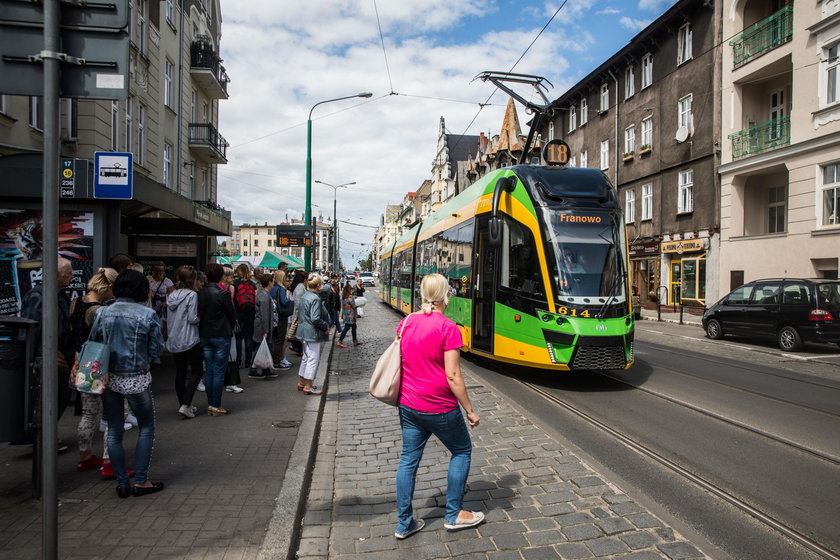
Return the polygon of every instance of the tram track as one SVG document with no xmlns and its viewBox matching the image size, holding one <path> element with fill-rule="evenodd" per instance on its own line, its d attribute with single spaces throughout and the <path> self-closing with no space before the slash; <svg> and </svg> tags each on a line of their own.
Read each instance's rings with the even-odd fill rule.
<svg viewBox="0 0 840 560">
<path fill-rule="evenodd" d="M 756 508 L 734 494 L 705 478 L 692 472 L 676 462 L 662 455 L 650 447 L 628 435 L 610 426 L 583 410 L 569 403 L 541 386 L 521 379 L 522 384 L 551 403 L 578 417 L 590 425 L 612 437 L 629 449 L 655 462 L 755 519 L 761 523 L 821 557 L 830 560 L 840 560 L 840 555 L 829 549 L 773 516 Z M 840 464 L 840 459 L 806 449 L 801 449 L 831 462 Z M 660 397 L 656 394 L 608 375 L 603 376 Z M 792 447 L 801 448 L 795 443 Z M 741 427 L 737 423 L 729 423 Z M 694 410 L 693 404 L 690 409 Z"/>
</svg>

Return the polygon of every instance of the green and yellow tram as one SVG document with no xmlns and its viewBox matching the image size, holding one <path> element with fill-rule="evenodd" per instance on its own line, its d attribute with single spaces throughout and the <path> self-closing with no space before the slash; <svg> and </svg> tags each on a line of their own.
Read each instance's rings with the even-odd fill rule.
<svg viewBox="0 0 840 560">
<path fill-rule="evenodd" d="M 395 309 L 407 314 L 420 308 L 419 286 L 424 275 L 436 272 L 448 277 L 451 288 L 450 303 L 446 313 L 461 329 L 466 351 L 495 360 L 550 370 L 605 370 L 629 368 L 633 362 L 634 317 L 628 283 L 626 233 L 615 188 L 601 170 L 550 166 L 518 165 L 491 172 L 404 233 L 382 256 L 380 267 L 380 298 Z"/>
</svg>

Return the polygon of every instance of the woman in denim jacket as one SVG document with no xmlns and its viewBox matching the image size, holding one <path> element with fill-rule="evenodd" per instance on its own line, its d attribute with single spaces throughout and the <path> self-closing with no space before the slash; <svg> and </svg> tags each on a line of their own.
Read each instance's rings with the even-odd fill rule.
<svg viewBox="0 0 840 560">
<path fill-rule="evenodd" d="M 108 343 L 110 347 L 109 377 L 106 391 L 102 396 L 104 417 L 108 425 L 108 449 L 112 465 L 118 481 L 117 493 L 120 498 L 126 498 L 131 494 L 139 496 L 163 490 L 164 483 L 153 483 L 147 479 L 155 434 L 154 400 L 151 389 L 151 366 L 160 362 L 163 343 L 159 321 L 155 311 L 143 304 L 148 296 L 149 283 L 142 273 L 129 269 L 119 273 L 111 289 L 116 299 L 110 306 L 100 308 L 97 328 L 91 332 L 89 340 Z M 138 420 L 139 433 L 135 451 L 135 484 L 133 490 L 129 488 L 129 476 L 126 469 L 125 453 L 122 443 L 124 428 L 123 406 L 126 399 Z"/>
<path fill-rule="evenodd" d="M 304 392 L 304 394 L 321 395 L 322 391 L 312 386 L 320 362 L 321 343 L 328 340 L 329 324 L 329 317 L 326 309 L 319 294 L 323 284 L 323 280 L 320 274 L 313 273 L 308 276 L 306 284 L 307 290 L 296 302 L 298 313 L 298 319 L 297 338 L 302 341 L 303 353 L 299 373 L 298 389 Z"/>
</svg>

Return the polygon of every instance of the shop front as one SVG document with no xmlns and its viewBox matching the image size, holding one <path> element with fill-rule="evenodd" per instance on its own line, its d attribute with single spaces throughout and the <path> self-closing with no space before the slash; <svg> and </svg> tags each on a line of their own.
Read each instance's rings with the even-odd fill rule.
<svg viewBox="0 0 840 560">
<path fill-rule="evenodd" d="M 666 241 L 662 242 L 660 248 L 663 259 L 663 265 L 667 265 L 667 283 L 663 283 L 668 289 L 668 304 L 676 306 L 680 305 L 692 307 L 704 307 L 706 300 L 706 275 L 708 239 L 702 238 Z"/>
<path fill-rule="evenodd" d="M 643 239 L 630 242 L 629 249 L 631 280 L 631 287 L 634 295 L 638 296 L 642 307 L 655 305 L 658 295 L 660 260 L 660 243 L 653 239 Z"/>
</svg>

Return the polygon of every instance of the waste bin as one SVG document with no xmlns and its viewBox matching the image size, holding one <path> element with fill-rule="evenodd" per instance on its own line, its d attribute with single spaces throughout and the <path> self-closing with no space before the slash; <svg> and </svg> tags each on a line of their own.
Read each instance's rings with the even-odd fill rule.
<svg viewBox="0 0 840 560">
<path fill-rule="evenodd" d="M 0 393 L 0 442 L 19 441 L 26 438 L 30 411 L 30 397 L 28 387 L 28 371 L 34 352 L 32 340 L 33 328 L 38 323 L 29 319 L 11 316 L 0 316 L 0 385 L 3 389 Z"/>
</svg>

